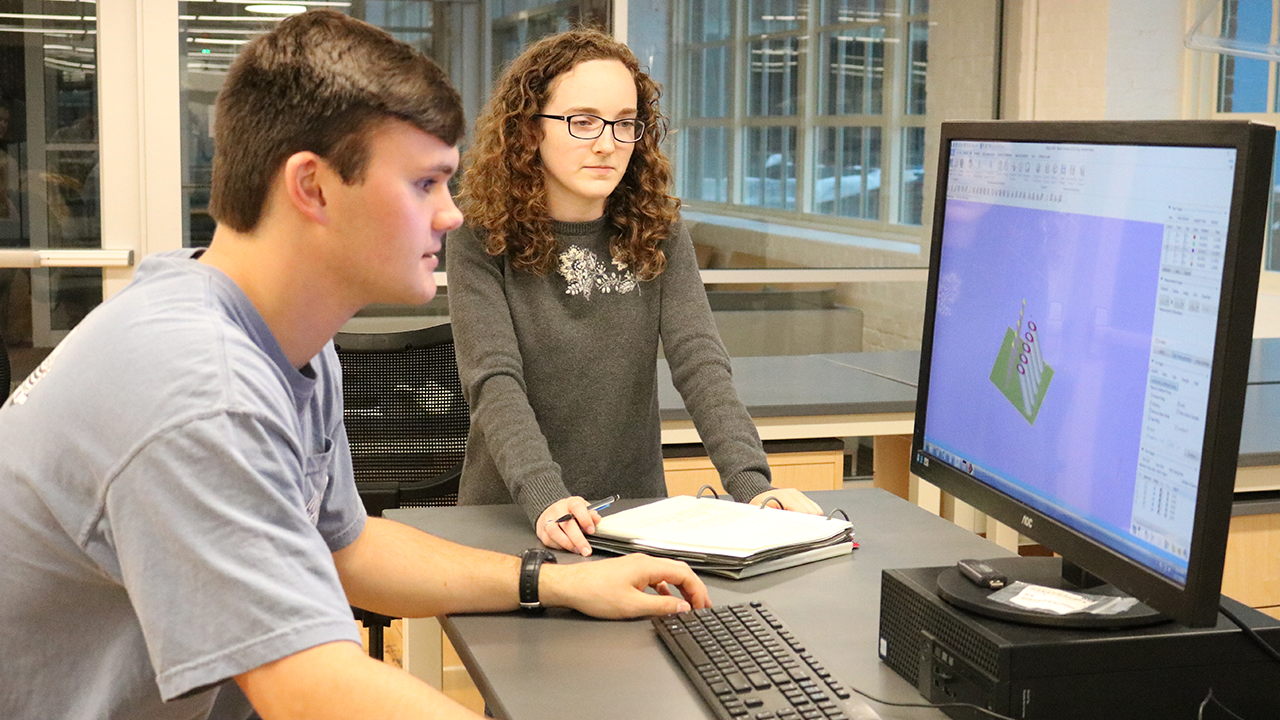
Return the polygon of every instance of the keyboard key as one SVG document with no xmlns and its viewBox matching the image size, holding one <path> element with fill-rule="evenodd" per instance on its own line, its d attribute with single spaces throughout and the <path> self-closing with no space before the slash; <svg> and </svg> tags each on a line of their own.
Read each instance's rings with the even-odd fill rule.
<svg viewBox="0 0 1280 720">
<path fill-rule="evenodd" d="M 696 666 L 710 662 L 710 660 L 707 655 L 692 636 L 687 633 L 680 633 L 672 635 L 688 659 Z"/>
<path fill-rule="evenodd" d="M 747 680 L 745 676 L 737 672 L 732 672 L 725 675 L 726 682 L 737 692 L 745 692 L 751 689 L 751 685 Z"/>
</svg>

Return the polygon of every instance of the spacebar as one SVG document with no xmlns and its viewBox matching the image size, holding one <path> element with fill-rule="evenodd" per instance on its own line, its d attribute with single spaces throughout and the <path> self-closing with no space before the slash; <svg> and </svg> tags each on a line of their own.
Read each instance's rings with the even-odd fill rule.
<svg viewBox="0 0 1280 720">
<path fill-rule="evenodd" d="M 710 660 L 695 639 L 687 631 L 671 634 L 684 653 L 695 667 L 710 662 Z"/>
</svg>

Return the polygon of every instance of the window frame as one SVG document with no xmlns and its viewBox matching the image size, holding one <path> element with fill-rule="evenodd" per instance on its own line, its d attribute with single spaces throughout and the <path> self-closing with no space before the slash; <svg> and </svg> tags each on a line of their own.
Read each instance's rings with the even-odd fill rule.
<svg viewBox="0 0 1280 720">
<path fill-rule="evenodd" d="M 1189 52 L 1187 79 L 1188 114 L 1193 117 L 1255 121 L 1275 127 L 1280 134 L 1280 59 L 1269 63 L 1267 87 L 1267 106 L 1272 110 L 1267 112 L 1228 112 L 1220 110 L 1222 71 L 1222 61 L 1230 54 L 1219 40 L 1214 46 L 1200 47 L 1197 43 L 1192 46 L 1209 52 Z M 1265 240 L 1259 285 L 1259 292 L 1273 295 L 1280 294 L 1280 232 L 1272 232 Z M 1202 24 L 1221 29 L 1223 0 L 1215 0 L 1212 8 L 1204 8 L 1205 17 L 1198 17 L 1196 3 L 1188 3 L 1188 18 L 1193 36 Z M 1272 0 L 1272 14 L 1271 41 L 1274 46 L 1280 36 L 1280 0 Z M 1268 228 L 1280 219 L 1276 217 L 1277 199 L 1274 194 L 1268 210 Z M 1280 177 L 1273 167 L 1273 188 Z"/>
<path fill-rule="evenodd" d="M 923 248 L 928 228 L 927 218 L 921 217 L 920 224 L 899 223 L 907 128 L 919 128 L 928 133 L 928 113 L 908 114 L 906 105 L 910 54 L 908 46 L 912 23 L 929 21 L 928 13 L 907 15 L 911 0 L 888 0 L 879 24 L 886 28 L 882 113 L 878 114 L 821 114 L 819 64 L 824 53 L 815 40 L 843 30 L 870 27 L 870 23 L 821 23 L 821 2 L 812 2 L 802 27 L 763 34 L 747 35 L 749 2 L 732 2 L 729 37 L 707 42 L 694 42 L 688 37 L 692 0 L 673 0 L 672 25 L 673 90 L 670 111 L 675 138 L 671 150 L 679 184 L 676 191 L 690 210 L 718 216 L 829 231 L 844 231 L 851 235 L 907 243 Z M 881 128 L 880 188 L 893 188 L 880 194 L 877 220 L 814 212 L 813 205 L 817 154 L 821 132 L 831 128 L 871 128 Z M 748 128 L 789 127 L 796 133 L 794 210 L 743 204 L 747 160 L 746 135 Z M 792 37 L 801 38 L 802 67 L 795 115 L 752 116 L 747 108 L 748 53 L 752 43 Z M 727 202 L 701 200 L 686 183 L 693 180 L 685 164 L 693 155 L 686 146 L 690 131 L 723 127 L 728 137 L 727 168 L 728 181 Z M 718 117 L 694 116 L 691 112 L 689 73 L 694 52 L 729 46 L 728 114 Z"/>
</svg>

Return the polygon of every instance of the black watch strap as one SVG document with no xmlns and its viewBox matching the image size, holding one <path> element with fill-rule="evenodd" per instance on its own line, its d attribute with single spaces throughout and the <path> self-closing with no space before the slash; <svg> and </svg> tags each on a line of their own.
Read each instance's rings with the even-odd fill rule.
<svg viewBox="0 0 1280 720">
<path fill-rule="evenodd" d="M 539 578 L 541 565 L 545 562 L 556 563 L 556 558 L 551 552 L 543 548 L 531 548 L 521 554 L 521 569 L 519 579 L 519 602 L 521 609 L 528 611 L 534 611 L 543 609 L 539 596 Z"/>
</svg>

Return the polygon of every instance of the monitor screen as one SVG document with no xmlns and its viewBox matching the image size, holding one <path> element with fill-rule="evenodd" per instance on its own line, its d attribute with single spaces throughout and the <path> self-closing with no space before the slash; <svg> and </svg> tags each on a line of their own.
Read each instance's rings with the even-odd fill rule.
<svg viewBox="0 0 1280 720">
<path fill-rule="evenodd" d="M 1221 581 L 1266 212 L 1274 130 L 1246 123 L 1197 121 L 1164 123 L 945 123 L 943 130 L 912 470 L 1154 608 L 1189 624 L 1213 622 Z"/>
</svg>

